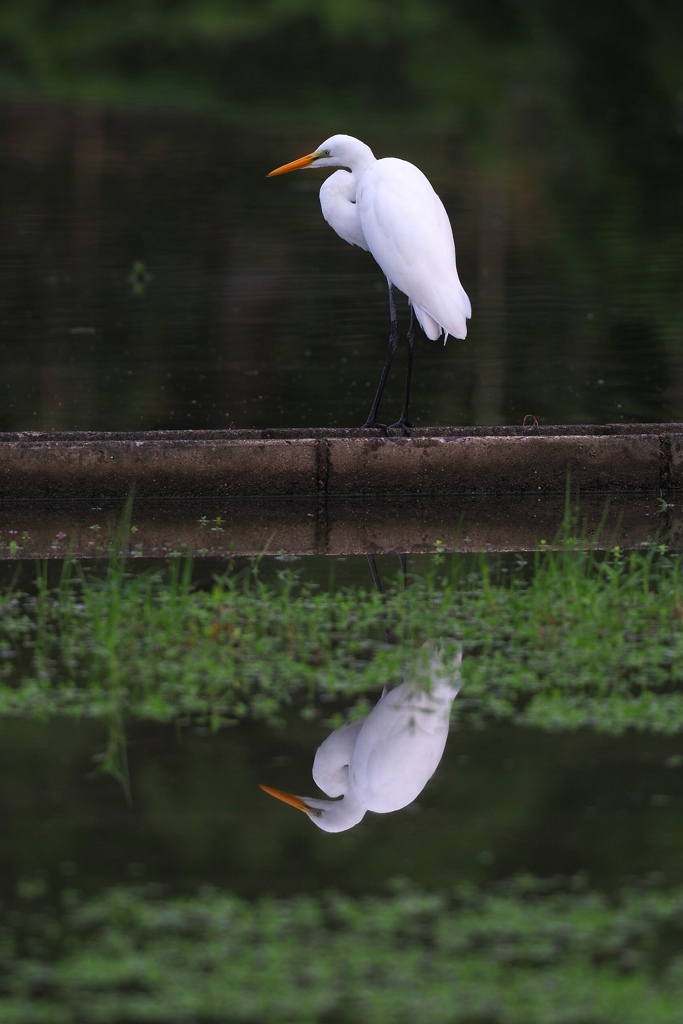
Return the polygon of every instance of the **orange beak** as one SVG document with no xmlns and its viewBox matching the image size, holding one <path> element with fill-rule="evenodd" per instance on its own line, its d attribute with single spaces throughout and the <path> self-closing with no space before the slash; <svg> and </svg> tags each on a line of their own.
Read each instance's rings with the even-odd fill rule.
<svg viewBox="0 0 683 1024">
<path fill-rule="evenodd" d="M 317 155 L 318 154 L 314 152 L 299 158 L 275 169 L 270 172 L 267 177 L 275 176 L 310 166 Z"/>
<path fill-rule="evenodd" d="M 270 795 L 306 813 L 310 813 L 310 810 L 307 806 L 303 798 L 260 784 L 260 788 Z"/>
</svg>

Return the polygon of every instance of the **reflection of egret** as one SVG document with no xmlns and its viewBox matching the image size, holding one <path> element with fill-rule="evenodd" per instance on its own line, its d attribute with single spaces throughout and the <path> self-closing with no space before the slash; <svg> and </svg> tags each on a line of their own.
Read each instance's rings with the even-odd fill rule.
<svg viewBox="0 0 683 1024">
<path fill-rule="evenodd" d="M 399 337 L 395 298 L 395 287 L 407 295 L 411 305 L 411 318 L 407 335 L 408 361 L 403 412 L 395 425 L 407 433 L 410 426 L 408 408 L 415 330 L 413 313 L 428 338 L 435 340 L 442 335 L 465 339 L 467 332 L 466 319 L 472 315 L 470 301 L 459 280 L 452 229 L 444 206 L 425 175 L 410 162 L 394 158 L 376 159 L 369 147 L 351 136 L 335 135 L 323 143 L 316 151 L 271 171 L 269 177 L 304 168 L 340 168 L 323 183 L 319 196 L 324 218 L 342 239 L 371 253 L 388 280 L 391 328 L 388 350 L 378 387 L 365 426 L 378 425 L 377 414 L 382 394 Z"/>
<path fill-rule="evenodd" d="M 266 792 L 307 813 L 313 822 L 327 832 L 340 832 L 357 824 L 368 810 L 383 813 L 398 810 L 415 800 L 435 771 L 443 755 L 448 733 L 451 706 L 459 688 L 460 652 L 447 670 L 440 650 L 431 647 L 427 674 L 432 687 L 428 693 L 416 680 L 407 680 L 392 690 L 385 692 L 366 719 L 347 724 L 334 731 L 318 748 L 313 765 L 313 778 L 320 789 L 333 799 L 301 797 L 263 786 Z"/>
</svg>

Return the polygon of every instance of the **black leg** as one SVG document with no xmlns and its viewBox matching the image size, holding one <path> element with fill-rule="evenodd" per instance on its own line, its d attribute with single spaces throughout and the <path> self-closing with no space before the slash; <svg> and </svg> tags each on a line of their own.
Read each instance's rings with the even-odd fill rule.
<svg viewBox="0 0 683 1024">
<path fill-rule="evenodd" d="M 409 434 L 410 429 L 413 425 L 409 419 L 409 402 L 414 346 L 415 342 L 416 324 L 416 319 L 412 305 L 411 305 L 409 325 L 406 338 L 408 351 L 407 368 L 403 410 L 398 420 L 389 426 L 401 429 L 405 435 Z"/>
<path fill-rule="evenodd" d="M 378 571 L 374 554 L 366 553 L 366 558 L 368 563 L 374 586 L 378 593 L 383 593 L 383 589 Z"/>
<path fill-rule="evenodd" d="M 392 361 L 398 345 L 399 338 L 398 321 L 396 307 L 394 287 L 389 283 L 390 331 L 387 353 L 376 393 L 364 427 L 378 426 L 386 431 L 386 425 L 378 422 L 377 415 L 381 399 Z"/>
<path fill-rule="evenodd" d="M 383 595 L 384 593 L 376 563 L 375 556 L 366 552 L 366 557 L 370 570 L 374 586 L 379 594 Z M 388 644 L 396 644 L 396 635 L 384 616 L 385 630 L 385 639 Z"/>
</svg>

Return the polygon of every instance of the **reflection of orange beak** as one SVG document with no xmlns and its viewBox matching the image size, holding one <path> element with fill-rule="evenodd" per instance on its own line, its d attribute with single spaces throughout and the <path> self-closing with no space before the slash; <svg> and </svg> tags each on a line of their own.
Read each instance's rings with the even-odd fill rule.
<svg viewBox="0 0 683 1024">
<path fill-rule="evenodd" d="M 315 153 L 311 153 L 279 167 L 269 172 L 268 177 L 275 176 L 310 166 L 317 154 Z"/>
<path fill-rule="evenodd" d="M 306 813 L 310 813 L 310 809 L 302 798 L 261 784 L 260 788 L 270 795 Z"/>
</svg>

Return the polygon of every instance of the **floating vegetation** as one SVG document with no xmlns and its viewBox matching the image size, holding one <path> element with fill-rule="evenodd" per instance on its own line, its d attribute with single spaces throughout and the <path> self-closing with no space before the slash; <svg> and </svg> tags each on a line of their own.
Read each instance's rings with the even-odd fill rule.
<svg viewBox="0 0 683 1024">
<path fill-rule="evenodd" d="M 371 587 L 322 589 L 288 568 L 271 575 L 258 559 L 243 570 L 233 565 L 203 588 L 193 583 L 191 558 L 175 559 L 164 571 L 128 572 L 125 557 L 114 555 L 101 571 L 89 575 L 78 561 L 65 560 L 59 579 L 49 583 L 47 566 L 38 568 L 34 587 L 9 586 L 0 595 L 0 714 L 122 716 L 164 721 L 190 717 L 217 727 L 249 717 L 276 723 L 294 707 L 314 716 L 315 701 L 375 695 L 384 685 L 400 682 L 413 663 L 414 653 L 426 640 L 441 645 L 446 663 L 461 649 L 463 687 L 456 711 L 481 724 L 494 718 L 549 729 L 588 727 L 615 734 L 633 728 L 671 734 L 683 729 L 683 586 L 680 557 L 659 546 L 628 553 L 615 548 L 605 555 L 568 540 L 560 551 L 544 545 L 529 559 L 464 561 L 457 555 L 435 554 L 427 573 L 404 581 L 398 577 L 381 593 Z"/>
<path fill-rule="evenodd" d="M 109 1024 L 127 1021 L 182 1022 L 347 1022 L 420 1021 L 426 1024 L 567 1024 L 584 1020 L 596 1024 L 676 1024 L 683 1001 L 683 889 L 662 892 L 645 884 L 624 889 L 612 899 L 592 890 L 580 879 L 542 879 L 516 878 L 485 891 L 470 886 L 443 893 L 423 892 L 399 883 L 383 894 L 358 900 L 335 892 L 278 899 L 264 896 L 252 903 L 223 890 L 208 888 L 193 896 L 169 895 L 157 886 L 113 888 L 87 900 L 64 891 L 60 908 L 38 914 L 27 896 L 3 931 L 0 949 L 0 1018 L 9 1024 L 75 1024 L 85 1020 Z"/>
</svg>

